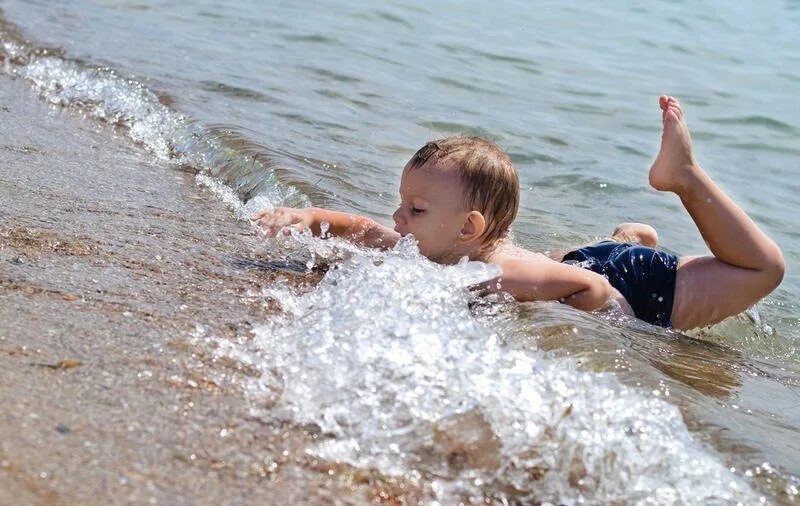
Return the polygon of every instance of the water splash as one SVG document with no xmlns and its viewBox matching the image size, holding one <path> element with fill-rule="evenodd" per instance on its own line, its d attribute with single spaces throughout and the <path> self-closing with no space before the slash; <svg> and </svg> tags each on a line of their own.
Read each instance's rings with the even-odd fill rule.
<svg viewBox="0 0 800 506">
<path fill-rule="evenodd" d="M 159 102 L 158 98 L 142 84 L 134 80 L 121 78 L 114 70 L 107 68 L 83 68 L 77 63 L 55 57 L 36 57 L 18 69 L 17 75 L 31 81 L 41 96 L 51 103 L 62 106 L 79 105 L 91 116 L 115 125 L 126 126 L 130 137 L 165 159 L 173 156 L 174 140 L 191 133 L 187 118 L 170 110 Z"/>
<path fill-rule="evenodd" d="M 290 155 L 254 145 L 242 146 L 244 139 L 228 129 L 208 127 L 170 108 L 165 97 L 160 97 L 140 81 L 124 77 L 114 69 L 104 66 L 94 66 L 63 57 L 61 51 L 37 47 L 25 40 L 10 23 L 0 20 L 0 57 L 5 74 L 30 81 L 40 96 L 51 104 L 78 109 L 89 116 L 120 128 L 132 139 L 160 158 L 181 166 L 189 166 L 202 175 L 219 180 L 236 194 L 236 198 L 245 202 L 253 201 L 250 207 L 283 205 L 304 206 L 309 204 L 307 197 L 291 185 L 281 184 L 277 174 L 283 164 L 291 159 Z M 212 186 L 211 179 L 200 179 L 200 183 Z"/>
<path fill-rule="evenodd" d="M 392 252 L 355 255 L 331 269 L 316 289 L 303 294 L 283 293 L 289 311 L 255 329 L 255 339 L 244 345 L 226 342 L 216 352 L 243 359 L 263 372 L 248 388 L 255 404 L 274 406 L 260 416 L 280 416 L 302 424 L 315 424 L 329 437 L 314 450 L 319 458 L 378 470 L 428 487 L 433 500 L 479 502 L 488 496 L 507 501 L 555 501 L 561 503 L 606 503 L 610 502 L 675 504 L 756 501 L 747 485 L 723 466 L 714 455 L 691 437 L 677 408 L 658 398 L 650 398 L 623 386 L 613 375 L 579 372 L 569 360 L 551 360 L 535 349 L 510 349 L 502 345 L 502 337 L 476 319 L 469 305 L 474 300 L 467 287 L 498 275 L 494 267 L 469 261 L 453 266 L 434 265 L 420 256 L 412 240 L 404 240 Z"/>
</svg>

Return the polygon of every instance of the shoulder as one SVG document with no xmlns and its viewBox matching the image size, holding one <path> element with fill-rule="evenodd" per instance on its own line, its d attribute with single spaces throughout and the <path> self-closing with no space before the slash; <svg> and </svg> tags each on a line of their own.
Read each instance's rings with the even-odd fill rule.
<svg viewBox="0 0 800 506">
<path fill-rule="evenodd" d="M 504 245 L 495 252 L 487 261 L 501 267 L 508 266 L 519 266 L 525 264 L 539 264 L 544 263 L 557 264 L 558 262 L 541 253 L 531 251 L 512 245 Z"/>
</svg>

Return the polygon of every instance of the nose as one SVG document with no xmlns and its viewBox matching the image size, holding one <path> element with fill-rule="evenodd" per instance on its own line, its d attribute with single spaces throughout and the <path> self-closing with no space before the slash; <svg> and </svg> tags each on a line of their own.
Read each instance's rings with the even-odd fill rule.
<svg viewBox="0 0 800 506">
<path fill-rule="evenodd" d="M 392 217 L 395 223 L 395 231 L 400 232 L 401 227 L 404 225 L 404 221 L 405 221 L 402 215 L 402 207 L 398 207 L 398 209 L 393 213 Z"/>
</svg>

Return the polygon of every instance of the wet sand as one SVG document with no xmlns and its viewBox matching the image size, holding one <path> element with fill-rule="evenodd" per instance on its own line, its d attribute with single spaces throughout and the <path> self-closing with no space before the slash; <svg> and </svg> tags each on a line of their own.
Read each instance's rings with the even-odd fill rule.
<svg viewBox="0 0 800 506">
<path fill-rule="evenodd" d="M 317 462 L 304 451 L 318 436 L 313 430 L 252 416 L 240 384 L 251 372 L 239 365 L 216 361 L 202 341 L 205 336 L 249 338 L 251 326 L 267 319 L 270 310 L 254 292 L 282 277 L 296 284 L 312 281 L 302 276 L 253 268 L 260 245 L 247 224 L 237 222 L 219 200 L 194 183 L 194 174 L 159 161 L 108 126 L 83 118 L 76 112 L 50 107 L 39 100 L 26 82 L 0 77 L 0 504 L 154 503 L 297 504 L 397 502 L 400 485 Z"/>
</svg>

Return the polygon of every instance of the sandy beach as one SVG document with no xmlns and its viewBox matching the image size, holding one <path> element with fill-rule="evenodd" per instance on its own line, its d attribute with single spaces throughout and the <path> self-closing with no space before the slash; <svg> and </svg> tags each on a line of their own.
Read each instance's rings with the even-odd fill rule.
<svg viewBox="0 0 800 506">
<path fill-rule="evenodd" d="M 39 101 L 27 83 L 2 77 L 0 88 L 0 322 L 0 504 L 158 503 L 281 504 L 348 502 L 391 496 L 385 485 L 331 470 L 305 455 L 304 448 L 318 437 L 313 431 L 253 417 L 236 380 L 249 373 L 242 365 L 218 362 L 193 339 L 211 335 L 247 339 L 251 325 L 269 313 L 258 298 L 247 295 L 277 277 L 292 278 L 291 274 L 270 272 L 253 267 L 259 240 L 209 193 L 194 183 L 194 175 L 159 161 L 108 127 Z"/>
</svg>

